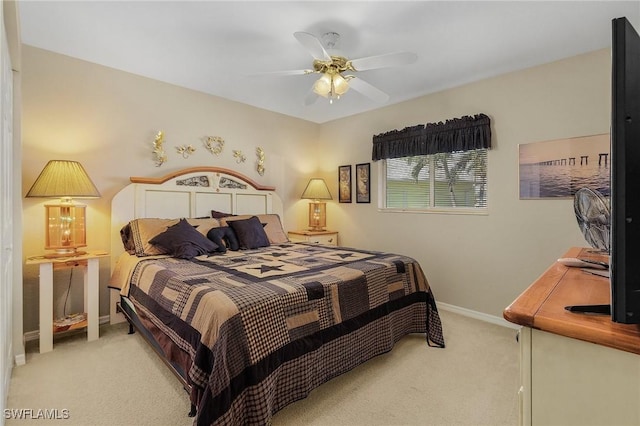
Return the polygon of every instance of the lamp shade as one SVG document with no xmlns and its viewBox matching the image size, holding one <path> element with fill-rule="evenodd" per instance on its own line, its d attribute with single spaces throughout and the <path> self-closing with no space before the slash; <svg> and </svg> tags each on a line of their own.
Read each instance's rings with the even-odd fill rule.
<svg viewBox="0 0 640 426">
<path fill-rule="evenodd" d="M 26 195 L 26 197 L 67 198 L 99 198 L 100 194 L 96 187 L 89 177 L 81 164 L 77 161 L 59 160 L 51 160 L 46 165 Z"/>
<path fill-rule="evenodd" d="M 328 200 L 332 199 L 331 195 L 327 186 L 323 178 L 312 178 L 307 185 L 301 197 L 303 199 L 307 199 L 320 200 L 324 199 Z"/>
<path fill-rule="evenodd" d="M 47 253 L 44 257 L 58 257 L 78 255 L 84 253 L 76 250 L 80 247 L 86 247 L 86 206 L 72 203 L 72 198 L 97 198 L 101 195 L 80 163 L 75 161 L 59 160 L 51 160 L 46 165 L 28 192 L 26 197 L 61 198 L 61 203 L 45 205 L 45 249 L 53 249 L 56 253 Z"/>
</svg>

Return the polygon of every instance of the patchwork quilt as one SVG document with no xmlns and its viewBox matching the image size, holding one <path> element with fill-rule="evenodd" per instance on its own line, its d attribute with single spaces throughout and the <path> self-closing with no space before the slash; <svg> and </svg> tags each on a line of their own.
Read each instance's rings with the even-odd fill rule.
<svg viewBox="0 0 640 426">
<path fill-rule="evenodd" d="M 396 341 L 408 333 L 424 333 L 429 346 L 445 347 L 435 301 L 421 267 L 415 260 L 401 255 L 337 247 L 287 243 L 254 250 L 247 250 L 194 258 L 190 261 L 168 257 L 149 259 L 141 258 L 132 273 L 129 296 L 137 309 L 190 356 L 192 362 L 188 372 L 188 381 L 192 387 L 192 399 L 197 408 L 196 425 L 229 424 L 269 424 L 272 415 L 291 402 L 306 397 L 315 387 L 377 355 L 391 350 Z"/>
</svg>

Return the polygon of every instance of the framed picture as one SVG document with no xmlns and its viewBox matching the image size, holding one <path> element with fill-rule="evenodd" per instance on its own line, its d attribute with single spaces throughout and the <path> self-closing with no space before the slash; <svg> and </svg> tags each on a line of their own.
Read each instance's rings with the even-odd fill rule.
<svg viewBox="0 0 640 426">
<path fill-rule="evenodd" d="M 599 192 L 605 197 L 610 195 L 610 134 L 597 135 L 531 143 L 519 145 L 519 185 L 520 199 L 539 199 L 572 198 L 579 189 L 586 187 Z"/>
<path fill-rule="evenodd" d="M 370 203 L 370 163 L 356 164 L 356 203 Z"/>
<path fill-rule="evenodd" d="M 352 190 L 351 169 L 351 165 L 344 165 L 339 167 L 338 175 L 339 191 L 339 203 L 352 203 Z"/>
</svg>

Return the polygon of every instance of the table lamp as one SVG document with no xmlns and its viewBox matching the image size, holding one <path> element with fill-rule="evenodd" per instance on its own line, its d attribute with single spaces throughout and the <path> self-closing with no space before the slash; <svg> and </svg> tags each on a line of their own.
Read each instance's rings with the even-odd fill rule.
<svg viewBox="0 0 640 426">
<path fill-rule="evenodd" d="M 333 199 L 323 178 L 312 178 L 307 185 L 301 197 L 303 199 L 308 199 L 315 200 L 309 203 L 309 227 L 311 231 L 322 231 L 326 226 L 326 203 L 318 200 L 328 200 Z"/>
<path fill-rule="evenodd" d="M 74 256 L 86 253 L 76 250 L 81 247 L 86 247 L 86 206 L 73 203 L 72 198 L 100 198 L 100 193 L 80 163 L 75 161 L 61 160 L 51 160 L 46 165 L 26 195 L 26 197 L 60 198 L 60 203 L 45 205 L 45 237 L 45 250 L 55 250 L 44 255 L 49 258 Z"/>
</svg>

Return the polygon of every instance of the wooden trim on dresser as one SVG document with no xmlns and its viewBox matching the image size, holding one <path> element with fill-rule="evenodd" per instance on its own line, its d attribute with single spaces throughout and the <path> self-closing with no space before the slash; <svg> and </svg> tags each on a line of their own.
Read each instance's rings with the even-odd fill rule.
<svg viewBox="0 0 640 426">
<path fill-rule="evenodd" d="M 510 305 L 503 311 L 503 317 L 508 321 L 517 324 L 530 327 L 534 327 L 534 319 L 536 314 L 544 302 L 554 290 L 557 285 L 564 277 L 570 269 L 558 263 L 554 263 L 535 281 Z M 572 249 L 568 252 L 566 257 L 577 257 L 580 249 Z"/>
<path fill-rule="evenodd" d="M 161 184 L 171 179 L 187 174 L 201 172 L 220 173 L 230 175 L 242 180 L 258 190 L 271 191 L 275 191 L 275 187 L 262 185 L 254 181 L 250 178 L 234 170 L 219 167 L 203 166 L 197 166 L 172 172 L 159 178 L 139 177 L 130 177 L 130 181 L 133 183 L 152 184 Z"/>
<path fill-rule="evenodd" d="M 633 353 L 640 354 L 640 325 L 613 323 L 609 315 L 584 314 L 566 311 L 565 307 L 571 305 L 592 305 L 609 304 L 611 299 L 609 279 L 584 272 L 580 268 L 570 267 L 555 262 L 552 266 L 503 311 L 503 315 L 505 319 L 516 324 Z M 605 256 L 592 253 L 591 249 L 573 247 L 561 257 L 590 258 L 596 260 L 607 260 Z"/>
</svg>

